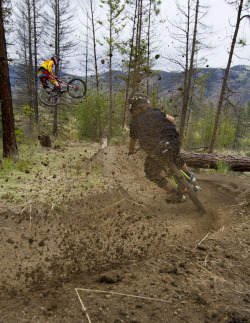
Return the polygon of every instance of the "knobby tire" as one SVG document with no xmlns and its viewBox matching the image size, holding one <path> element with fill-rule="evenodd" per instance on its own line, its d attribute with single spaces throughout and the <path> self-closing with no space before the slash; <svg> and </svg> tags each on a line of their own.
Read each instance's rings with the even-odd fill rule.
<svg viewBox="0 0 250 323">
<path fill-rule="evenodd" d="M 73 78 L 75 79 L 71 79 L 68 83 L 67 90 L 69 95 L 74 98 L 81 98 L 85 96 L 87 88 L 86 84 L 83 80 L 78 78 Z M 70 87 L 69 85 L 71 85 L 76 88 L 75 89 Z"/>
<path fill-rule="evenodd" d="M 171 173 L 180 188 L 183 189 L 185 188 L 187 192 L 186 193 L 195 205 L 200 213 L 205 214 L 206 212 L 206 211 L 203 205 L 200 201 L 196 193 L 189 182 L 188 181 L 175 165 L 171 165 Z"/>
<path fill-rule="evenodd" d="M 39 97 L 40 101 L 44 104 L 48 106 L 55 106 L 59 104 L 60 100 L 60 94 L 59 96 L 56 92 L 52 92 L 52 93 L 54 96 L 55 97 L 51 97 L 51 92 L 44 91 L 43 88 L 40 92 Z"/>
</svg>

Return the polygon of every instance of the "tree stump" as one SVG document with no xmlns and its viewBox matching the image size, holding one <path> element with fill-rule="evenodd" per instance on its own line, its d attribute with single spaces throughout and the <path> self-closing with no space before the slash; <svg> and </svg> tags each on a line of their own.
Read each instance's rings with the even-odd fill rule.
<svg viewBox="0 0 250 323">
<path fill-rule="evenodd" d="M 44 147 L 51 147 L 51 143 L 50 136 L 47 134 L 39 134 L 38 136 L 38 140 L 39 140 L 41 145 Z"/>
</svg>

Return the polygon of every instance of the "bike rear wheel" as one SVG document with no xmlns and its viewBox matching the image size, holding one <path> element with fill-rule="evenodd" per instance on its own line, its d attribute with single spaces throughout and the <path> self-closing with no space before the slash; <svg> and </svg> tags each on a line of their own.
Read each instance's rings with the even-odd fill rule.
<svg viewBox="0 0 250 323">
<path fill-rule="evenodd" d="M 60 95 L 57 93 L 53 91 L 48 92 L 43 89 L 42 89 L 39 94 L 39 98 L 42 103 L 48 106 L 56 106 L 60 101 Z"/>
<path fill-rule="evenodd" d="M 86 94 L 87 86 L 86 88 L 86 83 L 82 80 L 78 78 L 73 78 L 75 79 L 70 80 L 67 86 L 67 90 L 70 96 L 74 98 L 82 98 Z"/>
<path fill-rule="evenodd" d="M 195 205 L 200 213 L 203 214 L 207 213 L 203 205 L 199 199 L 196 193 L 192 187 L 192 184 L 188 182 L 188 181 L 175 165 L 171 165 L 171 173 L 174 177 L 179 189 L 183 190 L 186 189 L 186 193 Z"/>
</svg>

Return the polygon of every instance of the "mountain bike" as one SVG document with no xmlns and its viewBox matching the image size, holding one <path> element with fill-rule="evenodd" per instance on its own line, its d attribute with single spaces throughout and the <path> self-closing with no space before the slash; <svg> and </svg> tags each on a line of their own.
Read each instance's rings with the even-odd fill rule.
<svg viewBox="0 0 250 323">
<path fill-rule="evenodd" d="M 66 92 L 73 98 L 79 99 L 85 96 L 87 88 L 86 84 L 82 79 L 78 78 L 74 78 L 67 82 L 57 77 L 54 79 L 56 79 L 62 91 L 58 92 L 55 86 L 52 89 L 51 87 L 46 89 L 42 88 L 39 94 L 39 98 L 42 103 L 49 106 L 55 106 L 59 104 L 61 95 Z M 62 84 L 67 85 L 66 89 L 62 89 Z"/>
<path fill-rule="evenodd" d="M 186 173 L 178 168 L 174 163 L 175 162 L 169 162 L 165 169 L 166 174 L 170 176 L 172 179 L 177 190 L 182 194 L 188 195 L 191 200 L 197 208 L 200 213 L 203 214 L 207 213 L 205 208 L 199 199 L 197 193 L 200 189 L 200 187 L 196 185 L 196 184 L 189 181 L 189 179 L 190 179 Z"/>
<path fill-rule="evenodd" d="M 200 191 L 200 187 L 196 185 L 197 184 L 191 182 L 189 177 L 184 171 L 179 169 L 174 162 L 174 161 L 171 157 L 164 168 L 165 175 L 171 178 L 173 178 L 172 179 L 177 191 L 182 195 L 188 195 L 188 196 L 197 208 L 200 213 L 203 214 L 207 213 L 205 208 L 199 199 L 197 192 Z M 141 150 L 141 147 L 137 147 L 134 153 L 136 153 Z"/>
</svg>

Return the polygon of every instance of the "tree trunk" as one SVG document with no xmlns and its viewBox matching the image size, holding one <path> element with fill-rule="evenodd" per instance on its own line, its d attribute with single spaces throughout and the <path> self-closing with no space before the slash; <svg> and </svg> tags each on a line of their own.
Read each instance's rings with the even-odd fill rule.
<svg viewBox="0 0 250 323">
<path fill-rule="evenodd" d="M 3 20 L 2 2 L 0 2 L 0 100 L 2 116 L 3 138 L 3 157 L 10 157 L 18 152 L 16 141 L 14 126 L 14 119 L 12 102 L 11 89 L 10 85 L 8 64 L 7 55 L 5 35 Z"/>
<path fill-rule="evenodd" d="M 35 117 L 35 121 L 37 125 L 39 121 L 38 100 L 38 79 L 37 75 L 38 71 L 37 54 L 37 37 L 38 39 L 37 32 L 36 9 L 36 2 L 37 1 L 33 0 L 33 20 L 34 38 L 34 76 L 33 74 L 34 80 L 34 101 Z"/>
<path fill-rule="evenodd" d="M 141 46 L 142 18 L 142 0 L 138 0 L 137 6 L 138 4 L 137 11 L 137 20 L 136 33 L 136 37 L 135 42 L 136 40 L 135 49 L 134 69 L 134 73 L 132 83 L 132 88 L 134 92 L 135 92 L 139 91 L 141 80 L 140 69 L 141 71 Z"/>
<path fill-rule="evenodd" d="M 112 3 L 110 3 L 110 15 L 109 20 L 110 18 L 109 33 L 109 37 L 110 41 L 109 48 L 109 98 L 110 102 L 109 111 L 109 134 L 110 138 L 112 137 L 113 133 L 113 93 L 112 74 L 112 65 L 113 47 L 113 38 L 112 40 L 113 33 L 113 29 L 112 23 L 113 25 L 113 20 Z"/>
<path fill-rule="evenodd" d="M 60 36 L 59 38 L 60 20 L 59 1 L 60 0 L 55 0 L 55 54 L 59 56 L 60 56 L 59 46 L 59 42 Z M 54 110 L 53 111 L 53 135 L 56 137 L 58 133 L 58 106 L 55 106 Z M 58 72 L 59 68 L 58 66 L 59 65 L 55 66 L 55 75 L 58 76 Z"/>
<path fill-rule="evenodd" d="M 88 78 L 87 79 L 88 67 L 88 57 L 89 41 L 89 26 L 88 28 L 89 16 L 87 12 L 87 24 L 86 39 L 85 50 L 86 54 L 85 58 L 86 56 L 85 63 L 85 80 L 87 88 L 88 86 L 88 82 L 87 84 Z M 94 48 L 95 50 L 95 45 Z"/>
<path fill-rule="evenodd" d="M 229 155 L 225 156 L 206 153 L 192 153 L 182 152 L 181 155 L 183 159 L 184 159 L 188 166 L 202 168 L 208 168 L 217 169 L 217 166 L 218 162 L 222 162 L 227 164 L 230 168 L 230 170 L 234 171 L 243 172 L 249 172 L 250 170 L 250 159 L 249 157 L 245 157 Z"/>
<path fill-rule="evenodd" d="M 148 24 L 147 41 L 147 67 L 148 73 L 150 70 L 150 50 L 151 40 L 150 36 L 151 22 L 151 16 L 152 4 L 152 0 L 150 0 L 149 3 L 149 9 L 148 20 Z M 148 97 L 149 95 L 149 74 L 147 74 L 147 91 L 146 93 Z"/>
<path fill-rule="evenodd" d="M 183 104 L 181 117 L 180 130 L 179 130 L 181 141 L 183 138 L 186 121 L 186 118 L 190 96 L 190 91 L 192 78 L 194 65 L 194 57 L 196 50 L 197 27 L 198 23 L 199 5 L 199 0 L 197 0 L 196 3 L 195 20 L 194 25 L 194 29 L 192 45 L 191 55 L 189 67 L 187 75 L 187 82 L 185 90 L 183 94 L 184 98 L 183 99 Z"/>
<path fill-rule="evenodd" d="M 93 1 L 90 2 L 91 8 L 91 18 L 92 30 L 93 44 L 94 60 L 95 72 L 96 86 L 98 92 L 99 90 L 99 77 L 98 72 L 97 55 L 97 45 L 96 38 L 95 23 L 94 12 L 93 5 Z M 87 78 L 87 73 L 86 76 Z"/>
<path fill-rule="evenodd" d="M 216 134 L 218 126 L 220 114 L 224 98 L 225 91 L 229 72 L 232 60 L 232 58 L 236 41 L 240 23 L 241 19 L 241 15 L 243 4 L 243 0 L 241 0 L 240 3 L 238 11 L 237 21 L 236 23 L 235 30 L 232 42 L 230 51 L 227 65 L 225 73 L 223 80 L 221 91 L 218 103 L 213 132 L 209 149 L 209 153 L 212 153 L 213 151 L 214 146 L 215 142 Z"/>
<path fill-rule="evenodd" d="M 132 31 L 131 44 L 128 69 L 128 74 L 126 87 L 125 98 L 123 114 L 122 127 L 122 129 L 124 129 L 126 120 L 126 113 L 128 102 L 128 98 L 131 80 L 131 71 L 133 54 L 134 40 L 135 36 L 136 22 L 136 15 L 138 3 L 138 0 L 136 0 L 135 10 L 133 20 L 133 26 Z"/>
</svg>

